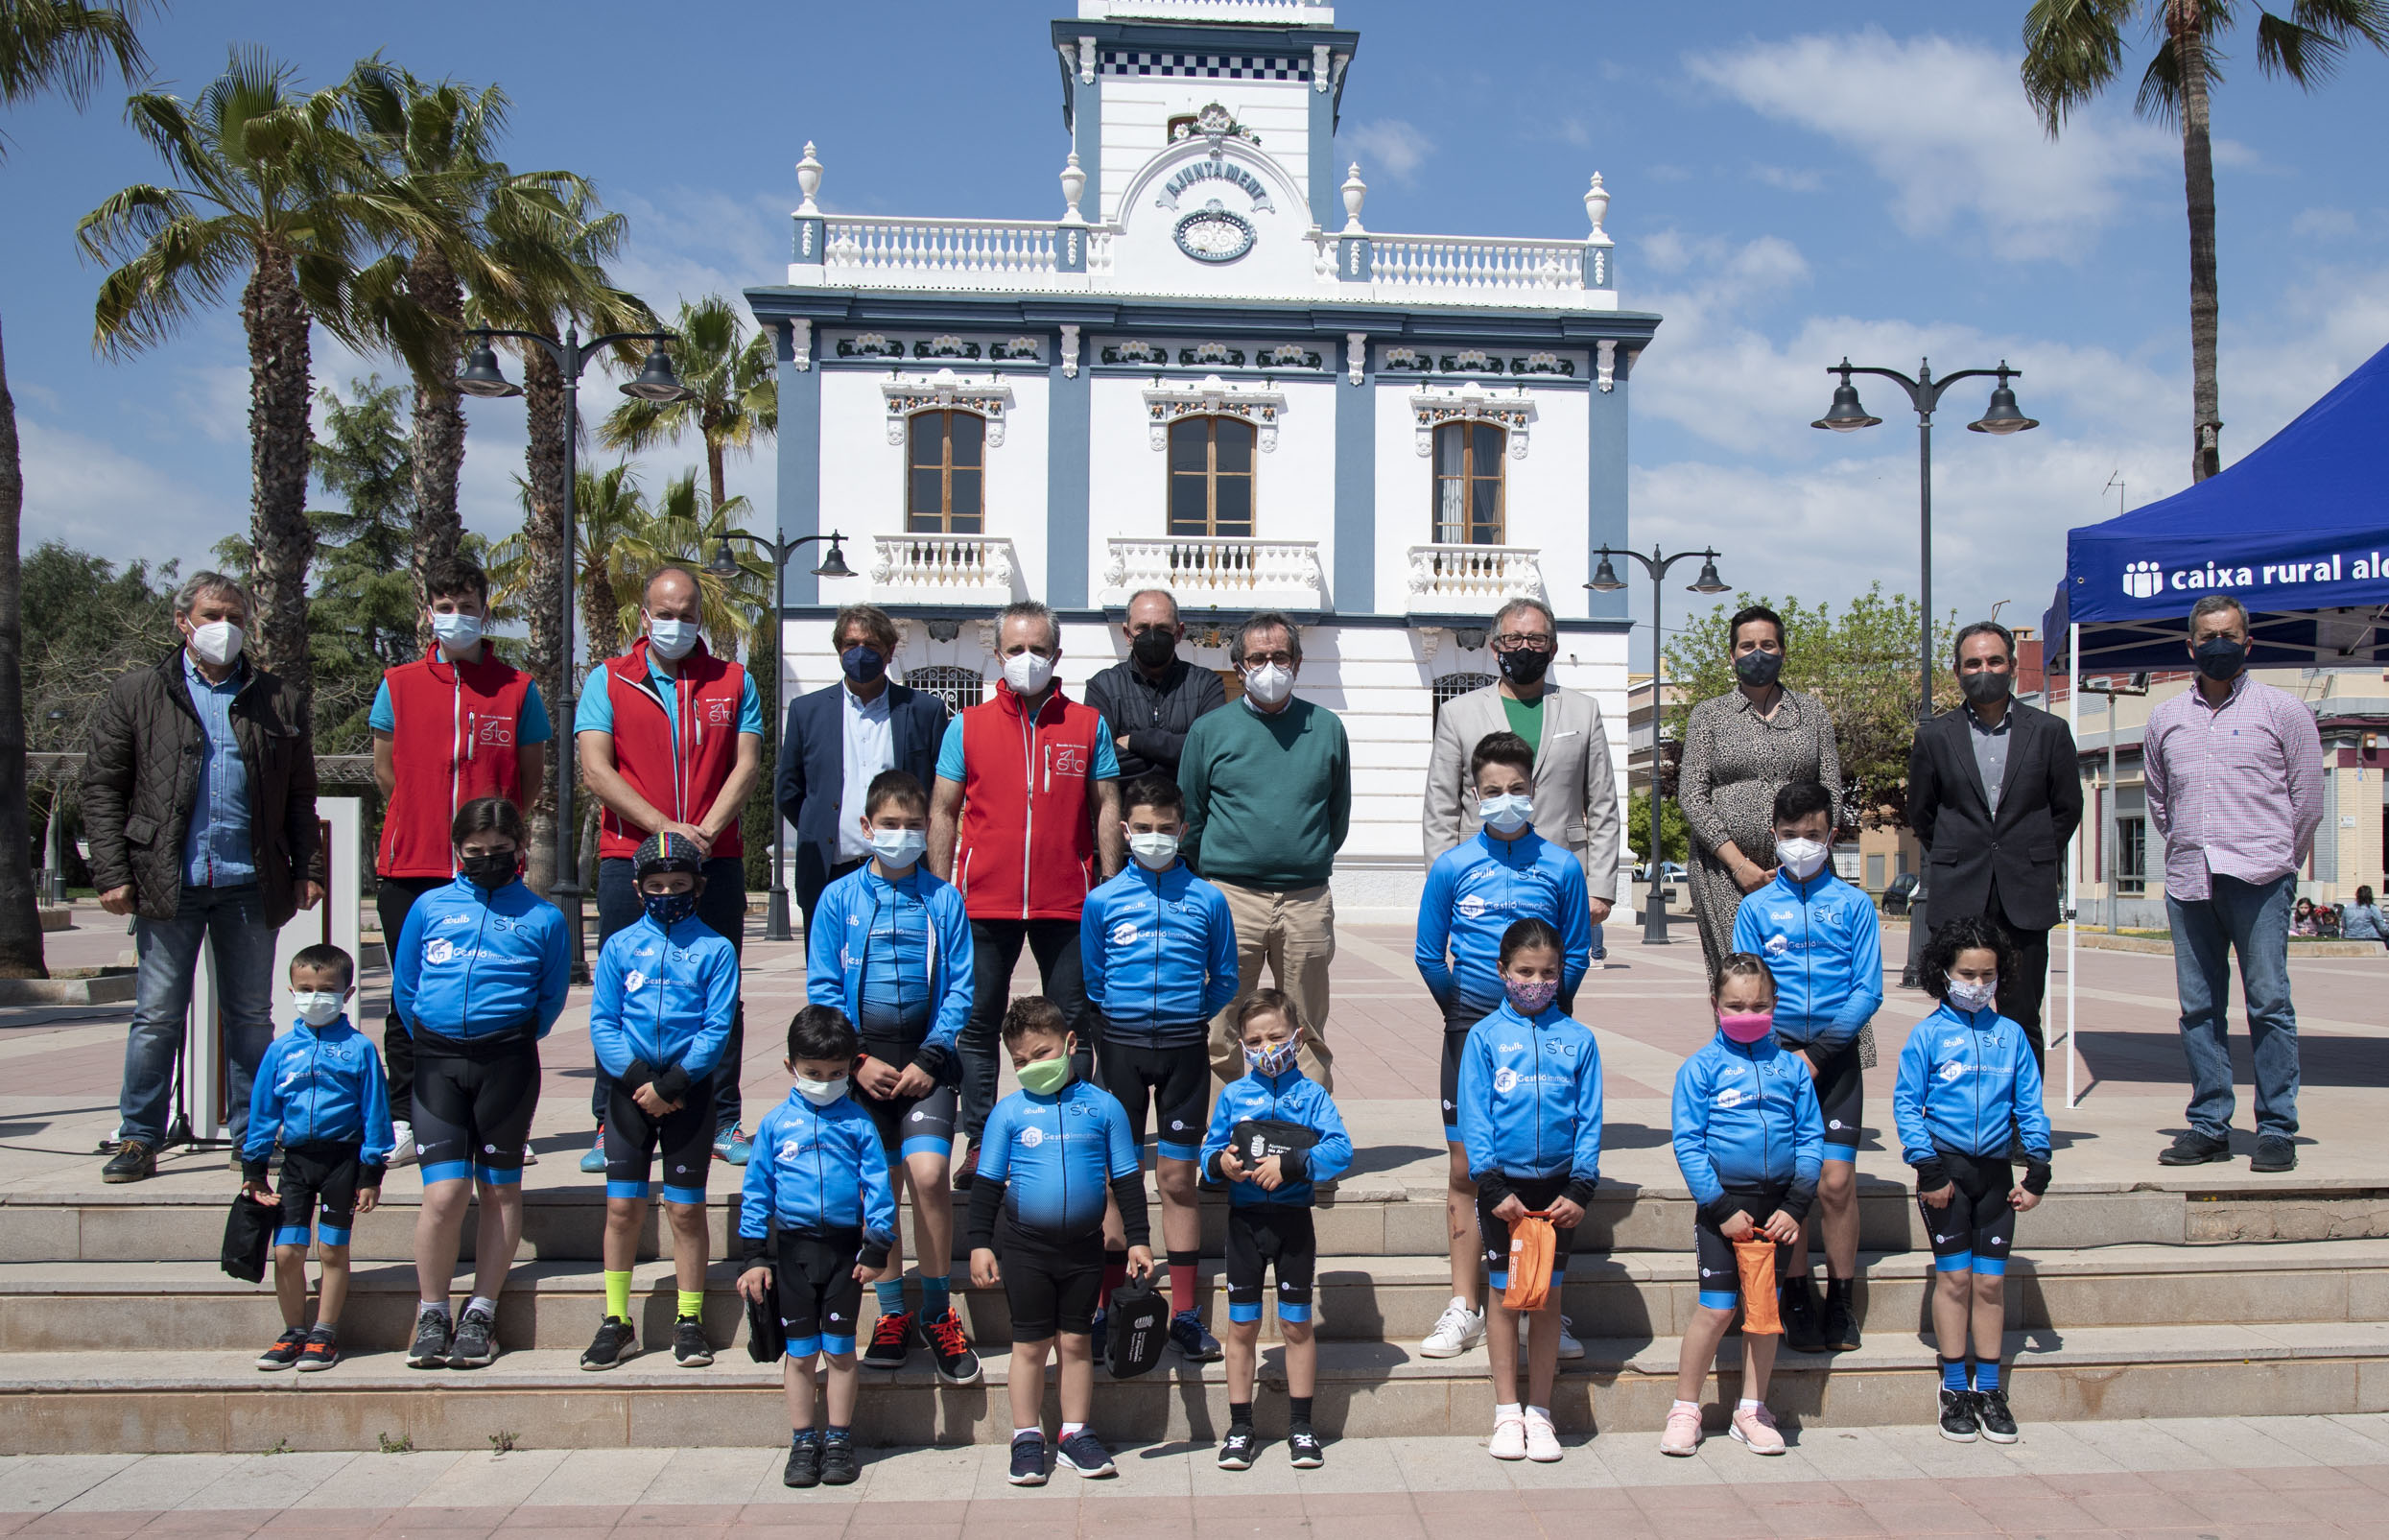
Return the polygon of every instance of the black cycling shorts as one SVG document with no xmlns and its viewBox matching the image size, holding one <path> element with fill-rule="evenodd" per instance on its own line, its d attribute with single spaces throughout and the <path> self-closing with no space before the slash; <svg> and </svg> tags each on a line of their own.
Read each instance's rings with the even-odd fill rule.
<svg viewBox="0 0 2389 1540">
<path fill-rule="evenodd" d="M 777 1232 L 777 1288 L 788 1356 L 806 1365 L 817 1352 L 842 1357 L 854 1353 L 863 1284 L 853 1276 L 863 1239 L 860 1230 L 804 1232 L 784 1230 Z"/>
<path fill-rule="evenodd" d="M 1939 1272 L 1972 1271 L 1984 1276 L 2003 1276 L 2012 1245 L 2017 1215 L 2009 1197 L 2017 1183 L 2009 1160 L 1974 1157 L 1937 1149 L 1937 1153 L 1956 1189 L 1947 1205 L 1938 1209 L 1918 1201 Z"/>
<path fill-rule="evenodd" d="M 1289 1322 L 1307 1322 L 1312 1319 L 1316 1259 L 1316 1242 L 1313 1209 L 1306 1206 L 1265 1204 L 1231 1206 L 1227 1221 L 1226 1267 L 1230 1321 L 1240 1323 L 1256 1322 L 1260 1319 L 1265 1268 L 1274 1269 L 1279 1319 Z"/>
<path fill-rule="evenodd" d="M 1190 1161 L 1197 1159 L 1206 1128 L 1211 1076 L 1206 1043 L 1200 1039 L 1176 1047 L 1149 1047 L 1117 1041 L 1107 1027 L 1097 1053 L 1100 1083 L 1126 1110 L 1133 1141 L 1142 1151 L 1149 1110 L 1158 1125 L 1157 1151 L 1162 1158 Z"/>
<path fill-rule="evenodd" d="M 1863 1122 L 1863 1085 L 1858 1044 L 1856 1038 L 1833 1054 L 1819 1055 L 1811 1050 L 1803 1051 L 1809 1060 L 1822 1120 L 1825 1161 L 1856 1162 L 1856 1152 L 1861 1141 Z"/>
<path fill-rule="evenodd" d="M 1011 1320 L 1011 1337 L 1015 1343 L 1046 1340 L 1060 1332 L 1081 1335 L 1090 1334 L 1100 1298 L 1106 1253 L 1100 1230 L 1080 1241 L 1057 1246 L 1025 1239 L 1008 1221 L 999 1227 L 996 1248 Z"/>
<path fill-rule="evenodd" d="M 713 1078 L 709 1075 L 691 1084 L 681 1098 L 680 1107 L 658 1118 L 650 1117 L 621 1083 L 609 1080 L 611 1097 L 603 1130 L 608 1197 L 648 1198 L 650 1195 L 653 1161 L 660 1149 L 664 1169 L 662 1196 L 667 1202 L 704 1205 L 716 1129 Z"/>
<path fill-rule="evenodd" d="M 958 1116 L 958 1093 L 955 1086 L 940 1084 L 920 1098 L 894 1097 L 884 1099 L 873 1097 L 857 1083 L 852 1084 L 853 1099 L 870 1115 L 879 1133 L 883 1148 L 890 1162 L 927 1153 L 950 1159 Z"/>
<path fill-rule="evenodd" d="M 1509 1222 L 1494 1216 L 1499 1203 L 1479 1185 L 1478 1196 L 1478 1217 L 1490 1286 L 1495 1291 L 1507 1289 L 1510 1233 Z M 1509 1195 L 1517 1196 L 1529 1214 L 1542 1211 L 1564 1193 L 1573 1178 L 1565 1173 L 1542 1178 L 1515 1177 L 1505 1178 Z M 1555 1286 L 1562 1284 L 1573 1241 L 1573 1227 L 1557 1231 L 1550 1282 Z"/>
<path fill-rule="evenodd" d="M 1698 1303 L 1705 1308 L 1732 1310 L 1741 1297 L 1740 1275 L 1734 1244 L 1715 1224 L 1695 1217 L 1695 1254 L 1698 1272 Z M 1775 1212 L 1788 1190 L 1784 1185 L 1765 1187 L 1725 1189 L 1727 1200 L 1750 1217 L 1755 1225 L 1764 1223 Z M 1778 1244 L 1774 1266 L 1778 1283 L 1791 1272 L 1794 1245 Z"/>
<path fill-rule="evenodd" d="M 519 1185 L 525 1150 L 540 1092 L 540 1066 L 536 1041 L 525 1034 L 494 1044 L 461 1043 L 420 1032 L 416 1036 L 414 1128 L 423 1183 L 474 1178 L 494 1186 Z"/>
<path fill-rule="evenodd" d="M 325 1246 L 346 1246 L 350 1242 L 360 1173 L 360 1143 L 310 1143 L 285 1148 L 283 1167 L 274 1187 L 281 1201 L 272 1238 L 274 1245 L 308 1245 L 316 1213 L 320 1205 L 320 1243 Z"/>
</svg>

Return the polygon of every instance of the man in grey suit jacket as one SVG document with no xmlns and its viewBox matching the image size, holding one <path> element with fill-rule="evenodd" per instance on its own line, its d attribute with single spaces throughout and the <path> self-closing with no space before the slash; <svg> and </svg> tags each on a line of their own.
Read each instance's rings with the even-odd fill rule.
<svg viewBox="0 0 2389 1540">
<path fill-rule="evenodd" d="M 1598 704 L 1589 696 L 1546 682 L 1546 674 L 1557 649 L 1553 612 L 1538 599 L 1512 599 L 1492 618 L 1492 643 L 1502 677 L 1498 683 L 1448 701 L 1437 718 L 1422 814 L 1423 843 L 1428 864 L 1474 835 L 1480 825 L 1466 783 L 1471 753 L 1483 736 L 1512 730 L 1535 746 L 1533 828 L 1545 839 L 1575 852 L 1584 868 L 1593 924 L 1605 922 L 1616 893 L 1620 817 L 1611 756 Z"/>
</svg>

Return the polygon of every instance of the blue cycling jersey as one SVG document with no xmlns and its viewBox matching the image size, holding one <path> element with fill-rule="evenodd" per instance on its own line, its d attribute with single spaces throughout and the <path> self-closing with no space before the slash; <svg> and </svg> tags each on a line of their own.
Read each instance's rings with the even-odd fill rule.
<svg viewBox="0 0 2389 1540">
<path fill-rule="evenodd" d="M 1713 1222 L 1727 1216 L 1718 1209 L 1726 1187 L 1787 1187 L 1783 1207 L 1796 1219 L 1805 1216 L 1813 1197 L 1823 1160 L 1823 1120 L 1807 1060 L 1769 1035 L 1752 1044 L 1736 1043 L 1721 1031 L 1679 1068 L 1674 1084 L 1671 1124 L 1676 1160 L 1693 1199 Z"/>
<path fill-rule="evenodd" d="M 1582 866 L 1573 854 L 1528 830 L 1513 841 L 1499 840 L 1484 830 L 1435 859 L 1424 887 L 1415 933 L 1415 962 L 1438 1005 L 1480 1014 L 1493 1010 L 1505 998 L 1497 964 L 1502 936 L 1518 919 L 1540 918 L 1553 925 L 1561 936 L 1561 993 L 1572 999 L 1590 966 L 1593 934 Z"/>
<path fill-rule="evenodd" d="M 882 1044 L 893 1041 L 910 1046 L 909 1059 L 934 1073 L 942 1071 L 972 1006 L 974 944 L 960 893 L 919 864 L 890 883 L 869 863 L 827 887 L 808 930 L 807 996 L 811 1003 L 840 1007 L 864 1036 Z"/>
<path fill-rule="evenodd" d="M 607 1075 L 621 1079 L 633 1062 L 645 1065 L 651 1077 L 678 1067 L 693 1083 L 713 1072 L 723 1053 L 739 1001 L 740 964 L 729 941 L 693 915 L 666 932 L 644 913 L 636 922 L 612 936 L 603 947 L 593 978 L 590 1031 L 594 1054 Z"/>
<path fill-rule="evenodd" d="M 378 1052 L 343 1016 L 319 1029 L 301 1022 L 268 1045 L 254 1078 L 243 1154 L 244 1163 L 264 1163 L 278 1141 L 284 1148 L 317 1142 L 360 1144 L 359 1159 L 366 1168 L 385 1168 L 393 1148 L 393 1131 L 386 1082 Z"/>
<path fill-rule="evenodd" d="M 979 1179 L 1005 1181 L 1005 1211 L 1016 1232 L 1037 1242 L 1057 1246 L 1081 1242 L 1101 1228 L 1110 1180 L 1137 1174 L 1142 1168 L 1124 1109 L 1111 1095 L 1083 1080 L 1074 1079 L 1052 1097 L 1018 1090 L 999 1102 L 990 1114 L 980 1146 Z"/>
<path fill-rule="evenodd" d="M 1194 875 L 1182 860 L 1159 873 L 1133 860 L 1125 869 L 1089 893 L 1081 913 L 1081 951 L 1086 999 L 1103 1013 L 1106 1038 L 1153 1048 L 1203 1041 L 1208 1020 L 1235 999 L 1239 980 L 1235 928 L 1225 898 L 1217 888 Z"/>
<path fill-rule="evenodd" d="M 1774 1022 L 1776 1035 L 1789 1047 L 1813 1047 L 1829 1054 L 1850 1044 L 1882 1003 L 1882 969 L 1879 927 L 1873 903 L 1865 893 L 1824 869 L 1803 883 L 1780 871 L 1772 881 L 1742 898 L 1733 929 L 1734 948 L 1765 959 L 1778 987 Z"/>
<path fill-rule="evenodd" d="M 1317 1133 L 1318 1141 L 1303 1153 L 1301 1177 L 1285 1181 L 1272 1193 L 1246 1179 L 1227 1184 L 1231 1206 L 1312 1206 L 1317 1182 L 1336 1180 L 1350 1166 L 1354 1153 L 1350 1137 L 1329 1092 L 1296 1067 L 1270 1078 L 1252 1071 L 1223 1087 L 1199 1152 L 1201 1169 L 1217 1179 L 1217 1158 L 1226 1148 L 1238 1124 L 1249 1119 L 1289 1122 Z"/>
<path fill-rule="evenodd" d="M 2051 1152 L 2051 1130 L 2043 1103 L 2043 1079 L 2022 1028 L 1992 1007 L 1966 1013 L 1945 1003 L 1911 1030 L 1900 1057 L 1893 1105 L 1904 1158 L 1911 1167 L 1930 1162 L 1942 1149 L 1982 1159 L 2005 1159 L 2019 1142 L 2028 1162 L 2046 1163 Z"/>
<path fill-rule="evenodd" d="M 896 1205 L 885 1153 L 872 1117 L 846 1096 L 819 1108 L 794 1091 L 764 1116 L 756 1129 L 752 1154 L 744 1173 L 737 1233 L 747 1243 L 762 1243 L 775 1224 L 782 1231 L 816 1234 L 831 1231 L 861 1231 L 863 1239 L 859 1260 L 875 1268 L 883 1267 L 895 1236 Z"/>
<path fill-rule="evenodd" d="M 1471 1175 L 1482 1183 L 1488 1176 L 1540 1178 L 1565 1175 L 1588 1196 L 1597 1178 L 1603 1116 L 1601 1065 L 1592 1031 L 1551 1006 L 1529 1021 L 1506 1002 L 1470 1030 L 1460 1061 L 1457 1115 L 1460 1137 Z"/>
<path fill-rule="evenodd" d="M 462 876 L 423 893 L 410 910 L 391 958 L 393 1010 L 415 1030 L 457 1041 L 545 1036 L 564 1007 L 569 981 L 568 937 L 563 914 L 517 880 L 491 893 Z"/>
</svg>

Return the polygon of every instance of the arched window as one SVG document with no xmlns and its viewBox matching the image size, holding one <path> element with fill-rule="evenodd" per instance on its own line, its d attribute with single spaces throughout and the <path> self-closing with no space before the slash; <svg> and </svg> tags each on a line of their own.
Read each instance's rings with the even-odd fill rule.
<svg viewBox="0 0 2389 1540">
<path fill-rule="evenodd" d="M 1440 676 L 1431 681 L 1432 710 L 1431 721 L 1439 717 L 1441 708 L 1449 701 L 1497 682 L 1495 675 L 1460 671 Z"/>
<path fill-rule="evenodd" d="M 909 419 L 907 532 L 977 535 L 982 533 L 985 418 L 969 411 L 939 410 L 917 413 Z"/>
<path fill-rule="evenodd" d="M 918 692 L 938 697 L 946 702 L 952 713 L 982 703 L 984 698 L 985 680 L 979 673 L 971 669 L 948 665 L 932 665 L 906 671 L 903 682 Z"/>
<path fill-rule="evenodd" d="M 1254 535 L 1254 476 L 1255 430 L 1252 424 L 1232 416 L 1189 416 L 1171 425 L 1169 438 L 1169 532 L 1170 536 L 1249 538 Z"/>
<path fill-rule="evenodd" d="M 1504 431 L 1496 425 L 1457 421 L 1436 427 L 1433 443 L 1433 543 L 1500 545 L 1504 543 L 1503 485 Z"/>
</svg>

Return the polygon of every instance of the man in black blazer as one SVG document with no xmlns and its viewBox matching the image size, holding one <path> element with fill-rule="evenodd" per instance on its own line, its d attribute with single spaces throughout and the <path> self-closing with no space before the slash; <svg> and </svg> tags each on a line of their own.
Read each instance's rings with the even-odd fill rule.
<svg viewBox="0 0 2389 1540">
<path fill-rule="evenodd" d="M 808 936 L 821 893 L 829 883 L 861 865 L 871 852 L 861 831 L 863 801 L 870 780 L 886 769 L 905 769 L 929 787 L 948 714 L 944 699 L 888 680 L 887 670 L 901 639 L 891 618 L 876 606 L 860 604 L 841 607 L 834 621 L 833 639 L 844 678 L 840 682 L 798 698 L 788 706 L 774 792 L 778 810 L 796 832 L 795 887 Z"/>
<path fill-rule="evenodd" d="M 1936 926 L 1966 916 L 1986 916 L 2005 930 L 2017 950 L 2019 965 L 1999 981 L 1998 1007 L 2025 1030 L 2038 1062 L 2046 1058 L 2042 1020 L 2049 931 L 2061 918 L 2060 859 L 2080 821 L 2082 808 L 2075 745 L 2063 720 L 2012 699 L 2016 651 L 2011 631 L 1987 620 L 1967 626 L 1957 635 L 1954 669 L 1967 703 L 1920 723 L 1908 758 L 1907 818 L 1927 849 L 1929 918 Z"/>
</svg>

